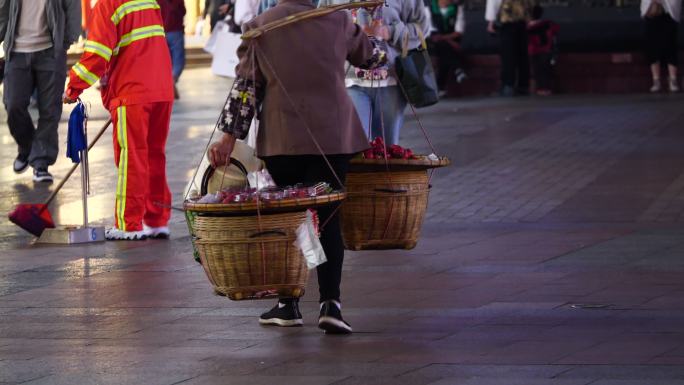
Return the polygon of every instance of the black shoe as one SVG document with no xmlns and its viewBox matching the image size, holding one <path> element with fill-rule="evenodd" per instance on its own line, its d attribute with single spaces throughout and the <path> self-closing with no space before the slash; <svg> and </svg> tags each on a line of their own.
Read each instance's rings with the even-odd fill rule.
<svg viewBox="0 0 684 385">
<path fill-rule="evenodd" d="M 326 333 L 331 334 L 347 334 L 352 333 L 352 329 L 350 325 L 343 320 L 339 305 L 334 300 L 329 300 L 322 303 L 319 318 L 319 328 L 325 330 Z"/>
<path fill-rule="evenodd" d="M 53 177 L 47 170 L 47 168 L 37 168 L 39 169 L 34 169 L 33 180 L 35 182 L 39 182 L 52 183 L 53 181 Z"/>
<path fill-rule="evenodd" d="M 298 301 L 294 300 L 290 300 L 286 301 L 280 301 L 269 311 L 264 313 L 260 316 L 259 323 L 263 325 L 273 325 L 285 327 L 298 326 L 304 325 L 303 324 L 302 316 L 298 307 Z"/>
<path fill-rule="evenodd" d="M 13 171 L 18 174 L 23 173 L 28 167 L 29 166 L 28 159 L 21 156 L 17 156 L 14 161 L 13 164 Z"/>
</svg>

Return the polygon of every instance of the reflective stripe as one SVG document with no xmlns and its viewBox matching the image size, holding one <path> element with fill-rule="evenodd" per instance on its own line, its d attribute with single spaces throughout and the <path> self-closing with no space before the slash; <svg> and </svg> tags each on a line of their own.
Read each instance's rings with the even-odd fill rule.
<svg viewBox="0 0 684 385">
<path fill-rule="evenodd" d="M 90 40 L 86 40 L 84 47 L 84 51 L 94 53 L 100 56 L 107 61 L 111 60 L 112 51 L 110 48 L 100 43 Z"/>
<path fill-rule="evenodd" d="M 133 0 L 125 3 L 120 6 L 116 9 L 114 13 L 111 17 L 112 22 L 116 25 L 127 15 L 131 13 L 148 9 L 159 9 L 159 6 L 155 0 Z"/>
<path fill-rule="evenodd" d="M 120 41 L 117 46 L 114 50 L 114 55 L 118 54 L 120 48 L 129 45 L 135 41 L 141 40 L 147 38 L 158 36 L 164 37 L 165 35 L 163 26 L 159 25 L 152 25 L 148 26 L 134 29 L 130 32 L 122 36 Z"/>
<path fill-rule="evenodd" d="M 91 72 L 84 66 L 80 63 L 76 63 L 72 68 L 76 75 L 91 86 L 99 80 L 99 77 Z"/>
<path fill-rule="evenodd" d="M 128 156 L 126 112 L 126 106 L 121 106 L 117 108 L 117 139 L 120 150 L 118 169 L 118 174 L 116 200 L 116 215 L 119 229 L 126 232 L 125 212 L 126 204 Z"/>
</svg>

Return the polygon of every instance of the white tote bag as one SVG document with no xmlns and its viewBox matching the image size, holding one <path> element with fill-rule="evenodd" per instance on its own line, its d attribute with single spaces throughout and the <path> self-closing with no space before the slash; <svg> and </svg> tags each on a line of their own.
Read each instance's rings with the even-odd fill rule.
<svg viewBox="0 0 684 385">
<path fill-rule="evenodd" d="M 214 38 L 213 43 L 211 47 L 213 56 L 211 69 L 214 74 L 220 76 L 235 77 L 235 68 L 239 61 L 237 55 L 237 49 L 241 43 L 240 34 L 230 32 L 227 24 L 218 22 L 207 45 L 208 47 Z"/>
</svg>

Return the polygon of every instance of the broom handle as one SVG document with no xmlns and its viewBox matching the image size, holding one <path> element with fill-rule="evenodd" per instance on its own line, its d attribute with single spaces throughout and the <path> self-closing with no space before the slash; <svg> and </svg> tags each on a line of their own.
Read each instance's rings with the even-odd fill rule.
<svg viewBox="0 0 684 385">
<path fill-rule="evenodd" d="M 74 172 L 79 165 L 79 163 L 75 163 L 65 176 L 60 182 L 50 196 L 46 199 L 44 209 L 48 208 L 47 207 L 56 196 L 58 192 L 59 192 L 66 182 Z M 100 130 L 95 137 L 88 146 L 87 151 L 89 151 L 95 144 L 104 133 L 112 122 L 110 118 Z"/>
</svg>

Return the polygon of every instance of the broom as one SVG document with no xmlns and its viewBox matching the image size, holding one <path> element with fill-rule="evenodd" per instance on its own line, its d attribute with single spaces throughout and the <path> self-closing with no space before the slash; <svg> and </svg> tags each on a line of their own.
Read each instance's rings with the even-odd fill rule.
<svg viewBox="0 0 684 385">
<path fill-rule="evenodd" d="M 79 165 L 78 163 L 75 163 L 44 203 L 38 204 L 19 204 L 9 215 L 9 220 L 35 236 L 39 237 L 46 228 L 54 228 L 55 225 L 50 213 L 47 209 L 49 205 L 63 186 Z M 110 118 L 100 130 L 92 141 L 88 146 L 86 151 L 90 150 L 104 133 L 112 122 Z"/>
</svg>

